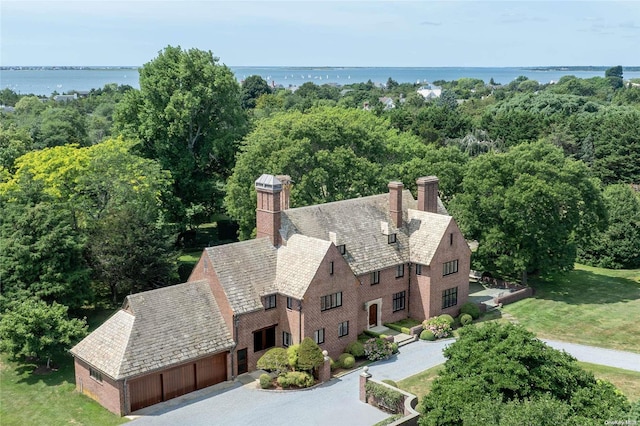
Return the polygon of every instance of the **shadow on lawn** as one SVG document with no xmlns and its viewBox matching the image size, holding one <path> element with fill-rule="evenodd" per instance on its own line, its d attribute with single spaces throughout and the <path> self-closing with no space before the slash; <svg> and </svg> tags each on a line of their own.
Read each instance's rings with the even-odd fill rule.
<svg viewBox="0 0 640 426">
<path fill-rule="evenodd" d="M 65 359 L 61 364 L 57 365 L 51 370 L 46 370 L 46 360 L 45 366 L 38 364 L 28 362 L 17 365 L 15 369 L 16 374 L 19 378 L 18 383 L 23 383 L 29 385 L 33 385 L 41 382 L 47 386 L 57 386 L 66 382 L 71 383 L 75 383 L 73 361 L 69 359 Z"/>
<path fill-rule="evenodd" d="M 640 284 L 632 280 L 623 278 L 607 276 L 584 270 L 574 270 L 568 273 L 554 276 L 548 280 L 541 280 L 531 283 L 536 292 L 534 298 L 558 301 L 570 304 L 595 304 L 629 302 L 640 299 Z"/>
</svg>

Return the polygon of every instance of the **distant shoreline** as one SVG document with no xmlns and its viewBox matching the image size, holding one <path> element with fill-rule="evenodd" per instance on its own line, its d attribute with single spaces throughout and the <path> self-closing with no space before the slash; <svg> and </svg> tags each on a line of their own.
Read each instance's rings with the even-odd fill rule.
<svg viewBox="0 0 640 426">
<path fill-rule="evenodd" d="M 353 69 L 363 69 L 367 68 L 380 69 L 392 69 L 396 68 L 411 69 L 445 69 L 456 68 L 479 69 L 519 69 L 531 71 L 605 71 L 612 66 L 521 66 L 499 67 L 462 67 L 452 66 L 430 67 L 406 67 L 384 66 L 377 67 L 357 66 L 270 66 L 266 65 L 242 66 L 238 66 L 228 65 L 228 67 L 238 69 L 245 69 L 266 68 L 275 69 L 284 68 L 294 70 L 330 70 Z M 137 70 L 142 66 L 19 66 L 0 66 L 0 71 L 41 70 Z M 623 70 L 636 72 L 640 70 L 640 66 L 623 66 Z"/>
</svg>

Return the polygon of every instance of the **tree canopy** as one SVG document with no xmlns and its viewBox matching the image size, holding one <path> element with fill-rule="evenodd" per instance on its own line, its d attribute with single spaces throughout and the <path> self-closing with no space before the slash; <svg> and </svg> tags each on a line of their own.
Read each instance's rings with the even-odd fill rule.
<svg viewBox="0 0 640 426">
<path fill-rule="evenodd" d="M 630 407 L 627 399 L 608 382 L 596 380 L 592 373 L 582 370 L 573 357 L 566 353 L 550 348 L 523 327 L 511 324 L 487 323 L 486 325 L 461 329 L 459 339 L 444 350 L 445 368 L 435 380 L 432 389 L 420 403 L 421 417 L 419 421 L 421 426 L 467 424 L 464 420 L 477 424 L 519 425 L 524 424 L 554 424 L 581 425 L 602 424 L 607 420 L 624 418 Z"/>
<path fill-rule="evenodd" d="M 228 211 L 240 224 L 240 238 L 249 238 L 255 226 L 256 193 L 253 186 L 255 181 L 262 173 L 285 174 L 290 175 L 294 183 L 291 193 L 291 205 L 296 207 L 382 193 L 386 191 L 386 186 L 390 180 L 400 179 L 410 188 L 415 187 L 415 178 L 434 173 L 436 169 L 444 172 L 447 167 L 434 165 L 435 161 L 430 156 L 436 148 L 425 146 L 418 138 L 391 128 L 389 122 L 366 111 L 334 107 L 330 108 L 314 108 L 305 113 L 294 111 L 277 114 L 257 122 L 255 128 L 245 139 L 234 170 L 227 183 L 225 203 Z M 449 164 L 464 163 L 464 155 L 452 148 L 440 157 Z M 442 191 L 453 189 L 457 185 L 455 177 L 444 179 L 446 184 Z"/>
<path fill-rule="evenodd" d="M 224 178 L 230 174 L 234 164 L 237 145 L 245 131 L 245 115 L 241 107 L 240 86 L 229 68 L 218 63 L 218 59 L 212 53 L 195 49 L 183 50 L 179 47 L 168 46 L 140 69 L 140 90 L 129 91 L 117 106 L 114 123 L 115 128 L 127 137 L 142 141 L 139 150 L 145 157 L 157 160 L 164 169 L 171 171 L 174 179 L 173 192 L 181 204 L 173 214 L 175 219 L 181 219 L 184 209 L 192 204 L 200 204 L 212 212 L 221 202 L 220 188 Z"/>
<path fill-rule="evenodd" d="M 466 238 L 475 239 L 480 243 L 473 259 L 476 268 L 495 272 L 504 277 L 521 277 L 526 284 L 528 273 L 546 273 L 572 269 L 576 256 L 577 245 L 588 237 L 592 231 L 604 225 L 605 211 L 598 184 L 590 178 L 589 171 L 583 163 L 566 158 L 560 149 L 544 142 L 518 145 L 505 153 L 492 152 L 473 158 L 469 163 L 462 182 L 463 192 L 455 197 L 450 206 Z"/>
</svg>

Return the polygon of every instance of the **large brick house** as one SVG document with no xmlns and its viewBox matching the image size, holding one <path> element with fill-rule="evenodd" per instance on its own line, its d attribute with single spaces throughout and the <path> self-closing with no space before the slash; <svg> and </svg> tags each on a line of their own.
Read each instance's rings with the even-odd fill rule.
<svg viewBox="0 0 640 426">
<path fill-rule="evenodd" d="M 409 317 L 420 320 L 444 313 L 456 315 L 461 304 L 467 300 L 470 250 L 454 219 L 448 214 L 438 198 L 438 180 L 434 177 L 418 178 L 418 200 L 399 182 L 389 183 L 389 193 L 299 208 L 289 208 L 290 177 L 263 175 L 254 183 L 257 193 L 257 239 L 206 248 L 186 283 L 127 296 L 122 309 L 71 350 L 75 358 L 76 382 L 78 390 L 94 398 L 111 411 L 121 415 L 255 370 L 257 361 L 270 347 L 296 344 L 310 336 L 334 358 L 364 330 Z"/>
</svg>

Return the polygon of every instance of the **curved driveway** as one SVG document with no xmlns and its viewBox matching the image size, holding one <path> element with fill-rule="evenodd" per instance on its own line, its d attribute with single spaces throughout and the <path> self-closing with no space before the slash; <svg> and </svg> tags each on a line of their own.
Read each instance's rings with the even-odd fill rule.
<svg viewBox="0 0 640 426">
<path fill-rule="evenodd" d="M 237 382 L 190 396 L 185 397 L 142 410 L 145 414 L 132 422 L 132 426 L 159 425 L 208 425 L 258 425 L 263 426 L 288 424 L 309 425 L 371 425 L 386 418 L 388 414 L 359 401 L 359 375 L 360 369 L 339 378 L 335 378 L 319 387 L 304 391 L 264 391 L 256 388 L 256 383 L 251 383 L 244 386 Z M 371 364 L 369 371 L 376 380 L 388 379 L 400 380 L 444 362 L 442 349 L 454 340 L 431 342 L 420 341 L 402 347 L 400 353 L 388 360 Z M 565 350 L 581 361 L 640 371 L 640 354 L 612 350 L 554 341 L 544 341 L 552 347 Z"/>
</svg>

